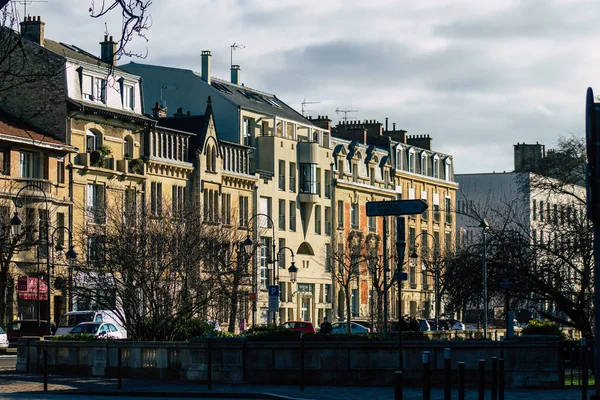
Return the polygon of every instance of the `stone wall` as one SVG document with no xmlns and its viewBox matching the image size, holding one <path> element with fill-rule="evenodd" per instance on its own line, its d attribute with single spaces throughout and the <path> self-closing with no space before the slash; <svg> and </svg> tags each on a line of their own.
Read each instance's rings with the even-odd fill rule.
<svg viewBox="0 0 600 400">
<path fill-rule="evenodd" d="M 43 352 L 47 350 L 49 371 L 55 373 L 101 376 L 117 376 L 119 348 L 121 349 L 122 377 L 166 378 L 203 381 L 208 380 L 208 338 L 193 343 L 183 342 L 97 342 L 41 341 L 37 339 L 21 339 L 18 344 L 17 372 L 41 372 Z M 508 387 L 561 387 L 558 340 L 535 341 L 515 340 L 503 343 L 488 341 L 412 341 L 403 343 L 403 354 L 406 384 L 418 385 L 421 381 L 421 356 L 423 351 L 429 351 L 432 359 L 432 383 L 440 386 L 443 378 L 443 352 L 446 347 L 452 348 L 452 368 L 456 370 L 458 361 L 465 362 L 467 383 L 476 384 L 479 359 L 485 359 L 487 374 L 491 377 L 491 357 L 499 357 L 503 352 L 505 360 L 505 382 Z M 398 343 L 389 341 L 367 342 L 343 341 L 337 342 L 304 341 L 305 384 L 350 385 L 392 385 L 394 373 L 398 368 Z M 244 339 L 210 339 L 212 381 L 227 383 L 265 383 L 298 384 L 300 377 L 300 342 L 249 342 Z"/>
</svg>

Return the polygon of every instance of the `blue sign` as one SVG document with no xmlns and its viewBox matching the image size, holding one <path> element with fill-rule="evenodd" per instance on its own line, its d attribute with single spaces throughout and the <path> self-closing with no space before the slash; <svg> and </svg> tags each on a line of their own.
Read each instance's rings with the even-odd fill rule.
<svg viewBox="0 0 600 400">
<path fill-rule="evenodd" d="M 279 286 L 277 285 L 269 285 L 268 289 L 269 295 L 269 297 L 279 297 Z"/>
</svg>

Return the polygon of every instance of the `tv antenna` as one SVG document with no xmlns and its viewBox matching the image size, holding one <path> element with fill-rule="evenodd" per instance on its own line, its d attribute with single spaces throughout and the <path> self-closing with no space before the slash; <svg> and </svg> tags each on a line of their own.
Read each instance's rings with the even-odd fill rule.
<svg viewBox="0 0 600 400">
<path fill-rule="evenodd" d="M 244 45 L 238 44 L 236 43 L 238 42 L 234 42 L 230 47 L 231 49 L 231 66 L 233 66 L 233 52 L 237 49 L 244 49 L 245 47 Z"/>
<path fill-rule="evenodd" d="M 320 104 L 320 102 L 314 102 L 306 101 L 306 99 L 305 98 L 301 104 L 302 106 L 302 114 L 304 117 L 305 111 L 305 106 L 308 104 Z"/>
<path fill-rule="evenodd" d="M 36 3 L 49 2 L 46 0 L 11 0 L 12 3 L 16 3 L 20 4 L 24 6 L 24 17 L 27 17 L 27 5 L 34 3 Z"/>
<path fill-rule="evenodd" d="M 360 110 L 345 110 L 338 108 L 337 107 L 335 111 L 338 115 L 340 113 L 344 113 L 343 121 L 347 121 L 347 118 L 348 120 L 347 114 L 350 113 L 358 112 Z"/>
</svg>

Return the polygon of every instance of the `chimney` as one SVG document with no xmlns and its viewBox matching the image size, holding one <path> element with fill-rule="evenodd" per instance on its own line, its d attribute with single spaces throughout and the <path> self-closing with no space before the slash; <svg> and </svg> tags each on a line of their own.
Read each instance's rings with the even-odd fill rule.
<svg viewBox="0 0 600 400">
<path fill-rule="evenodd" d="M 202 72 L 201 70 L 202 79 L 210 85 L 211 83 L 211 52 L 208 50 L 204 50 L 201 52 L 202 62 Z"/>
<path fill-rule="evenodd" d="M 163 106 L 158 102 L 155 103 L 155 108 L 152 109 L 152 114 L 154 118 L 163 118 L 167 116 L 167 107 L 165 106 Z"/>
<path fill-rule="evenodd" d="M 411 135 L 413 136 L 408 136 L 407 139 L 406 143 L 413 146 L 424 149 L 431 150 L 432 148 L 432 138 L 428 135 Z"/>
<path fill-rule="evenodd" d="M 20 23 L 21 31 L 21 36 L 26 39 L 36 43 L 42 46 L 44 45 L 44 27 L 45 23 L 41 20 L 39 16 L 33 18 L 30 16 L 25 18 L 23 22 Z"/>
<path fill-rule="evenodd" d="M 104 35 L 104 41 L 100 43 L 101 47 L 101 51 L 100 58 L 103 62 L 112 66 L 116 66 L 116 59 L 117 43 L 113 41 L 113 36 Z"/>
<path fill-rule="evenodd" d="M 312 119 L 312 117 L 308 117 L 309 120 L 315 125 L 319 127 L 320 128 L 328 130 L 326 131 L 331 131 L 331 119 L 328 118 L 328 116 L 323 116 L 319 115 L 317 119 Z"/>
<path fill-rule="evenodd" d="M 231 68 L 231 83 L 234 84 L 239 85 L 240 83 L 240 66 L 238 65 L 232 65 Z"/>
</svg>

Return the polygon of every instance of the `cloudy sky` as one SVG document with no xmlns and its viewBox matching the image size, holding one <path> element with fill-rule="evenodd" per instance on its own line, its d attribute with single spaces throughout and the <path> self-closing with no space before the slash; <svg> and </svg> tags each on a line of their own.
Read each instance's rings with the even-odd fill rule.
<svg viewBox="0 0 600 400">
<path fill-rule="evenodd" d="M 241 66 L 242 81 L 247 86 L 273 93 L 300 112 L 303 100 L 320 103 L 306 105 L 306 115 L 327 115 L 336 123 L 344 116 L 335 109 L 355 110 L 347 115 L 352 120 L 376 119 L 382 122 L 386 119 L 412 134 L 430 134 L 434 149 L 454 156 L 456 173 L 511 171 L 513 147 L 517 142 L 542 143 L 551 149 L 560 136 L 583 135 L 585 91 L 590 85 L 600 92 L 600 23 L 600 8 L 594 0 L 355 0 L 154 0 L 151 10 L 153 26 L 147 35 L 149 42 L 137 40 L 131 50 L 148 51 L 147 60 L 133 60 L 138 62 L 201 70 L 201 50 L 211 50 L 214 77 L 229 79 L 231 44 L 237 43 L 246 47 L 233 52 L 233 63 Z M 89 0 L 51 0 L 28 5 L 28 14 L 41 16 L 46 23 L 46 37 L 73 44 L 98 55 L 106 24 L 109 34 L 120 34 L 120 20 L 117 14 L 101 21 L 89 18 Z"/>
</svg>

